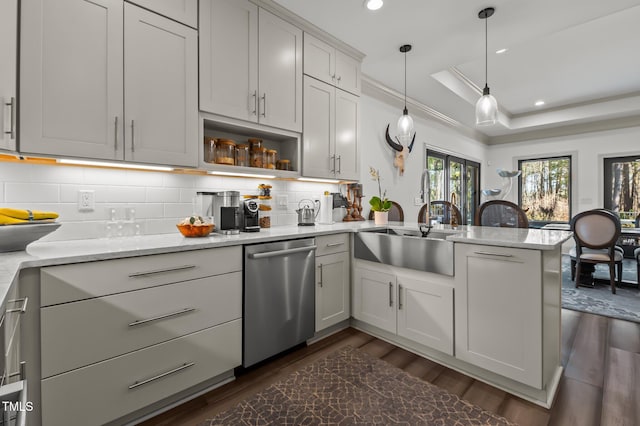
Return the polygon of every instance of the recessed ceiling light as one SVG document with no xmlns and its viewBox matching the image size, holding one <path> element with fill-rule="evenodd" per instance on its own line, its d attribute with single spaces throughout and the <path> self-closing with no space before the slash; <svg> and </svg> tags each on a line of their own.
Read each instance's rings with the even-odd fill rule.
<svg viewBox="0 0 640 426">
<path fill-rule="evenodd" d="M 498 50 L 494 53 L 498 54 L 502 54 L 508 51 L 508 49 L 507 48 L 503 48 Z"/>
<path fill-rule="evenodd" d="M 539 100 L 535 102 L 535 106 L 541 106 L 545 104 L 545 101 L 541 100 Z"/>
<path fill-rule="evenodd" d="M 365 6 L 370 10 L 376 10 L 380 9 L 383 5 L 383 0 L 365 0 Z"/>
</svg>

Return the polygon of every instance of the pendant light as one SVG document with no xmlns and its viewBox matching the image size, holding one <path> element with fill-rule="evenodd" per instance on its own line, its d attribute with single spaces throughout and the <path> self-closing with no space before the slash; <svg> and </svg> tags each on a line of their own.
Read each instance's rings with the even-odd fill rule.
<svg viewBox="0 0 640 426">
<path fill-rule="evenodd" d="M 485 86 L 483 90 L 483 96 L 476 102 L 476 125 L 482 126 L 489 125 L 494 125 L 497 121 L 497 113 L 498 111 L 496 99 L 490 94 L 490 90 L 487 83 L 488 79 L 488 37 L 487 20 L 494 14 L 495 10 L 492 6 L 479 11 L 478 17 L 485 20 Z"/>
<path fill-rule="evenodd" d="M 412 46 L 408 44 L 400 46 L 400 52 L 404 53 L 404 107 L 402 116 L 399 119 L 397 125 L 398 134 L 398 138 L 402 144 L 408 143 L 411 139 L 414 127 L 413 120 L 408 114 L 408 111 L 406 105 L 406 83 L 407 79 L 406 74 L 406 53 L 411 50 Z"/>
</svg>

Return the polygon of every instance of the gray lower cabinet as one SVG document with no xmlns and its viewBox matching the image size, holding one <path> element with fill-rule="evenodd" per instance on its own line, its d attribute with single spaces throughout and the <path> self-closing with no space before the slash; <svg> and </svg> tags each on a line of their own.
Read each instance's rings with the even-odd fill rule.
<svg viewBox="0 0 640 426">
<path fill-rule="evenodd" d="M 349 234 L 338 234 L 316 237 L 318 248 L 316 254 L 316 332 L 320 331 L 348 319 L 350 315 L 350 267 Z"/>
<path fill-rule="evenodd" d="M 242 251 L 240 246 L 57 266 L 45 267 L 40 270 L 40 304 L 39 315 L 40 337 L 40 414 L 33 423 L 47 425 L 64 425 L 71 424 L 93 425 L 127 422 L 198 390 L 215 385 L 233 375 L 233 369 L 242 363 Z"/>
</svg>

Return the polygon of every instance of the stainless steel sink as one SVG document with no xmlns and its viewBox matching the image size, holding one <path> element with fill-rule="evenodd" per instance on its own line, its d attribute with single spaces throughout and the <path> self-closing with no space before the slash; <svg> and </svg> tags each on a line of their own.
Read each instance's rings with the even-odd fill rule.
<svg viewBox="0 0 640 426">
<path fill-rule="evenodd" d="M 355 234 L 354 254 L 356 258 L 406 268 L 452 276 L 454 275 L 454 242 L 444 240 L 451 234 L 439 232 L 430 232 L 427 237 L 422 237 L 422 233 L 417 230 L 387 228 L 373 230 L 361 231 Z"/>
</svg>

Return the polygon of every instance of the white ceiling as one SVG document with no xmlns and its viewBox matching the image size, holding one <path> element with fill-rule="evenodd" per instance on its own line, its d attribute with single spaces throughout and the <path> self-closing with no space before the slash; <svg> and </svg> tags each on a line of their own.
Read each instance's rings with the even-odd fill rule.
<svg viewBox="0 0 640 426">
<path fill-rule="evenodd" d="M 279 4 L 364 53 L 363 74 L 399 92 L 403 92 L 404 58 L 398 49 L 403 44 L 413 44 L 413 50 L 407 54 L 407 96 L 487 136 L 486 142 L 495 143 L 526 139 L 545 132 L 580 131 L 580 126 L 591 129 L 610 126 L 640 125 L 640 0 L 494 0 L 484 3 L 472 0 L 386 0 L 381 10 L 369 11 L 363 5 L 363 0 L 273 0 Z M 485 22 L 477 17 L 479 10 L 491 6 L 497 10 L 488 21 L 488 84 L 499 105 L 501 123 L 488 127 L 475 127 L 474 108 L 485 79 Z M 545 100 L 544 107 L 533 106 L 536 100 Z M 495 54 L 499 48 L 507 48 L 507 53 Z"/>
</svg>

